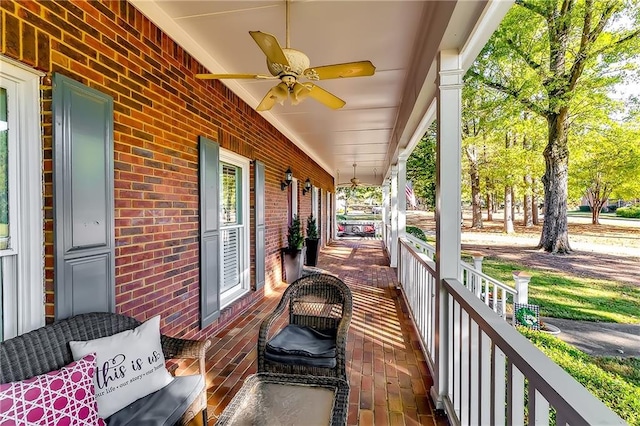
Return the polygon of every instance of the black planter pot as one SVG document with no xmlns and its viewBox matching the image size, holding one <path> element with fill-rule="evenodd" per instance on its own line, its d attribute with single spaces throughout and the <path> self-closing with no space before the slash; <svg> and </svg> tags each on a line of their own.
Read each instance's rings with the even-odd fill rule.
<svg viewBox="0 0 640 426">
<path fill-rule="evenodd" d="M 305 250 L 304 246 L 302 250 L 290 250 L 287 248 L 283 248 L 282 251 L 283 260 L 285 276 L 285 280 L 287 284 L 290 284 L 302 276 L 303 262 L 304 258 L 304 254 Z"/>
<path fill-rule="evenodd" d="M 306 260 L 305 265 L 315 267 L 317 263 L 319 239 L 305 239 L 305 244 L 307 249 L 306 252 Z"/>
</svg>

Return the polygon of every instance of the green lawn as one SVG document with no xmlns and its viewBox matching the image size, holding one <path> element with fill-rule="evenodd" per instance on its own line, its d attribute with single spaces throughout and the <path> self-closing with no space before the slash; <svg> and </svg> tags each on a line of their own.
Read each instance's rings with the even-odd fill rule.
<svg viewBox="0 0 640 426">
<path fill-rule="evenodd" d="M 532 275 L 529 290 L 529 299 L 530 303 L 539 305 L 541 316 L 579 320 L 640 324 L 640 287 L 622 284 L 617 282 L 570 276 L 565 274 L 531 269 L 516 264 L 505 262 L 491 258 L 486 258 L 483 263 L 483 272 L 507 284 L 513 284 L 512 271 L 517 270 L 524 270 Z"/>
<path fill-rule="evenodd" d="M 535 345 L 550 358 L 585 387 L 593 394 L 632 426 L 640 426 L 640 359 L 604 358 L 592 357 L 565 343 L 555 337 L 539 332 L 518 328 L 522 333 Z"/>
</svg>

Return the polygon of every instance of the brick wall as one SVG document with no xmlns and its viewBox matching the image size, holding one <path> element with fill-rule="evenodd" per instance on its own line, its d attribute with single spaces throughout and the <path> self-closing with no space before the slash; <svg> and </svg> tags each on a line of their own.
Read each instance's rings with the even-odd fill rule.
<svg viewBox="0 0 640 426">
<path fill-rule="evenodd" d="M 196 80 L 193 74 L 207 72 L 199 63 L 127 2 L 115 1 L 85 2 L 23 1 L 4 0 L 0 3 L 2 32 L 0 42 L 2 54 L 47 73 L 42 82 L 45 225 L 45 282 L 47 319 L 52 319 L 54 310 L 53 261 L 53 209 L 51 78 L 53 72 L 61 73 L 114 97 L 114 121 L 116 280 L 117 311 L 143 320 L 156 314 L 162 314 L 162 332 L 177 336 L 202 337 L 233 318 L 262 295 L 263 291 L 253 292 L 221 314 L 220 320 L 202 332 L 198 325 L 199 303 L 198 158 L 197 141 L 199 134 L 215 140 L 223 147 L 251 159 L 263 161 L 266 167 L 266 280 L 268 286 L 279 285 L 281 277 L 280 248 L 285 245 L 287 224 L 287 193 L 279 187 L 288 166 L 301 184 L 297 195 L 300 217 L 306 219 L 311 209 L 311 196 L 301 194 L 303 182 L 308 176 L 316 186 L 333 191 L 332 177 L 220 82 Z M 252 210 L 250 231 L 253 247 L 254 227 Z"/>
</svg>

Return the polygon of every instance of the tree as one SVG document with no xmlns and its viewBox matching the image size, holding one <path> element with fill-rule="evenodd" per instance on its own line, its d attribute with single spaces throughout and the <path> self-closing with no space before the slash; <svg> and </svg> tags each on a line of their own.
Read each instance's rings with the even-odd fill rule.
<svg viewBox="0 0 640 426">
<path fill-rule="evenodd" d="M 571 173 L 570 185 L 575 191 L 585 195 L 592 212 L 592 224 L 599 224 L 599 218 L 601 210 L 605 203 L 610 197 L 621 198 L 631 198 L 640 194 L 640 129 L 635 129 L 615 123 L 609 123 L 608 129 L 601 125 L 591 130 L 583 137 L 591 143 L 577 144 L 572 148 L 576 154 Z"/>
<path fill-rule="evenodd" d="M 488 87 L 501 92 L 518 101 L 527 109 L 543 118 L 547 124 L 547 144 L 544 150 L 545 172 L 543 176 L 545 217 L 539 247 L 554 253 L 567 253 L 571 251 L 568 234 L 567 217 L 568 175 L 569 155 L 568 136 L 571 124 L 571 107 L 578 94 L 605 90 L 620 80 L 640 50 L 640 3 L 632 0 L 610 0 L 606 1 L 580 0 L 516 0 L 516 5 L 511 9 L 470 70 L 470 75 Z"/>
<path fill-rule="evenodd" d="M 435 208 L 435 188 L 436 178 L 435 171 L 436 149 L 436 124 L 434 121 L 421 140 L 416 146 L 407 160 L 407 180 L 412 182 L 413 186 L 413 191 L 422 204 L 428 208 Z"/>
<path fill-rule="evenodd" d="M 382 191 L 381 187 L 372 187 L 360 185 L 356 187 L 347 186 L 337 187 L 336 194 L 338 200 L 344 200 L 344 205 L 345 207 L 344 214 L 347 214 L 351 203 L 355 205 L 380 205 L 382 202 Z"/>
</svg>

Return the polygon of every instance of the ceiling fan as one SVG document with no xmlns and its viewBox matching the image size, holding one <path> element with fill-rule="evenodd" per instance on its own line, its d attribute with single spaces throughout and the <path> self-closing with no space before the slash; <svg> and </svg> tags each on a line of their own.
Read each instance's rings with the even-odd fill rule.
<svg viewBox="0 0 640 426">
<path fill-rule="evenodd" d="M 270 110 L 277 102 L 282 105 L 289 96 L 292 104 L 296 105 L 308 96 L 333 109 L 339 109 L 345 105 L 345 101 L 311 82 L 300 82 L 299 79 L 303 77 L 313 81 L 351 77 L 370 76 L 375 73 L 375 66 L 369 61 L 363 61 L 329 65 L 311 68 L 309 59 L 303 52 L 290 48 L 289 38 L 289 0 L 285 0 L 286 14 L 286 46 L 283 50 L 273 35 L 257 31 L 249 31 L 251 36 L 266 56 L 268 69 L 271 75 L 261 74 L 195 74 L 198 79 L 280 79 L 281 82 L 269 90 L 256 109 L 260 111 Z"/>
<path fill-rule="evenodd" d="M 360 185 L 360 178 L 359 180 L 356 176 L 356 163 L 354 163 L 353 166 L 354 170 L 353 177 L 350 179 L 350 188 L 353 189 Z M 349 183 L 340 183 L 337 185 L 348 185 Z M 338 181 L 339 179 L 339 170 L 338 172 Z"/>
</svg>

